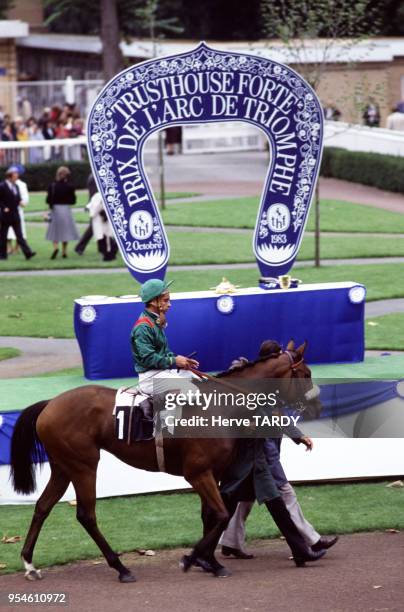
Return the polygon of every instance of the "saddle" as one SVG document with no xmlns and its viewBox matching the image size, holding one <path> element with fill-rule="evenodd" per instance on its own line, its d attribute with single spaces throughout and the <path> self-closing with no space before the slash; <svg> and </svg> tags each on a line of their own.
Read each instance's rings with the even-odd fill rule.
<svg viewBox="0 0 404 612">
<path fill-rule="evenodd" d="M 153 401 L 153 397 L 145 394 L 136 388 L 121 388 L 117 391 L 113 414 L 115 418 L 115 434 L 119 440 L 125 440 L 128 445 L 135 442 L 146 441 L 154 439 L 155 443 L 157 463 L 160 472 L 166 472 L 165 465 L 164 450 L 161 415 L 158 411 L 154 416 Z"/>
</svg>

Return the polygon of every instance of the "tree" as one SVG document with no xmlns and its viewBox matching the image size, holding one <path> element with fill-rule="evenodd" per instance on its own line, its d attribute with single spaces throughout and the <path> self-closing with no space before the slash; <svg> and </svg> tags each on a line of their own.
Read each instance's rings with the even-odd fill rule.
<svg viewBox="0 0 404 612">
<path fill-rule="evenodd" d="M 120 45 L 120 36 L 118 16 L 117 0 L 100 0 L 101 15 L 100 34 L 102 45 L 103 63 L 104 75 L 107 81 L 111 79 L 124 68 L 124 60 Z"/>
<path fill-rule="evenodd" d="M 261 0 L 262 28 L 266 37 L 280 39 L 284 45 L 290 58 L 289 63 L 295 65 L 297 70 L 316 91 L 318 88 L 333 54 L 338 46 L 340 57 L 349 57 L 349 53 L 360 41 L 377 32 L 380 21 L 381 9 L 375 8 L 372 2 L 367 0 L 302 0 Z M 319 190 L 317 185 L 315 193 L 315 266 L 320 267 L 320 207 Z M 346 65 L 352 63 L 347 58 Z"/>
<path fill-rule="evenodd" d="M 138 9 L 136 13 L 139 16 L 144 27 L 148 32 L 151 41 L 153 45 L 153 56 L 156 57 L 158 55 L 157 36 L 162 37 L 168 32 L 182 33 L 183 29 L 178 23 L 177 17 L 158 17 L 160 5 L 160 0 L 145 0 L 145 6 Z M 158 161 L 160 189 L 160 206 L 162 210 L 165 209 L 165 173 L 164 168 L 163 139 L 161 129 L 158 132 Z"/>
<path fill-rule="evenodd" d="M 15 2 L 14 0 L 0 0 L 0 19 L 7 19 L 8 17 L 8 11 L 13 8 L 14 8 Z"/>
<path fill-rule="evenodd" d="M 179 35 L 184 29 L 178 26 L 178 19 L 172 16 L 180 6 L 182 0 L 165 0 L 164 3 L 158 0 L 85 0 L 44 0 L 46 23 L 51 31 L 78 34 L 99 34 L 102 42 L 102 54 L 104 75 L 107 81 L 123 69 L 125 65 L 120 46 L 121 38 L 128 39 L 133 36 L 141 36 L 144 31 L 153 39 L 162 33 Z"/>
</svg>

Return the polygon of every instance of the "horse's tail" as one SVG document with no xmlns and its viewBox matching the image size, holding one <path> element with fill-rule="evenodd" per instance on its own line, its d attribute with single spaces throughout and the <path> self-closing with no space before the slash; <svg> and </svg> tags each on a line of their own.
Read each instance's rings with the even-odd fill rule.
<svg viewBox="0 0 404 612">
<path fill-rule="evenodd" d="M 26 408 L 20 415 L 14 427 L 11 443 L 11 478 L 14 489 L 17 493 L 28 494 L 34 492 L 36 488 L 35 463 L 43 464 L 46 459 L 45 450 L 38 437 L 36 430 L 36 422 L 40 414 L 46 406 L 49 400 L 37 402 L 37 403 Z"/>
</svg>

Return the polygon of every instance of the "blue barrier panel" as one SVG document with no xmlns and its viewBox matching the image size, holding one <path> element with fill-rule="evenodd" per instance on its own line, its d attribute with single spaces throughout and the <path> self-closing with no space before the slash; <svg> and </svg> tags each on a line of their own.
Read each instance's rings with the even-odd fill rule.
<svg viewBox="0 0 404 612">
<path fill-rule="evenodd" d="M 170 347 L 176 353 L 187 355 L 196 350 L 201 370 L 217 371 L 226 369 L 233 358 L 243 355 L 250 359 L 254 359 L 263 340 L 273 337 L 285 345 L 291 337 L 298 343 L 308 340 L 309 344 L 305 357 L 309 363 L 359 362 L 364 359 L 364 300 L 355 303 L 355 283 L 327 283 L 329 284 L 304 285 L 295 289 L 266 291 L 259 288 L 243 289 L 232 295 L 220 296 L 211 291 L 172 294 L 172 307 L 168 314 L 168 326 L 166 332 Z M 75 301 L 74 325 L 83 360 L 85 376 L 90 380 L 135 376 L 130 346 L 130 332 L 143 307 L 139 298 L 111 298 L 100 296 L 86 296 Z"/>
</svg>

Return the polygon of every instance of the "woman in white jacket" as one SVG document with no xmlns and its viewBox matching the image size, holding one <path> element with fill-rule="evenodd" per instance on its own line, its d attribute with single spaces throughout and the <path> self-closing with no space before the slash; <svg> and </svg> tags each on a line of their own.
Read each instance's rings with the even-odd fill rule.
<svg viewBox="0 0 404 612">
<path fill-rule="evenodd" d="M 93 233 L 98 245 L 98 250 L 103 256 L 103 261 L 110 261 L 115 259 L 118 250 L 116 242 L 114 238 L 114 233 L 105 211 L 101 194 L 97 191 L 92 197 L 86 208 L 89 212 L 92 223 Z"/>
</svg>

